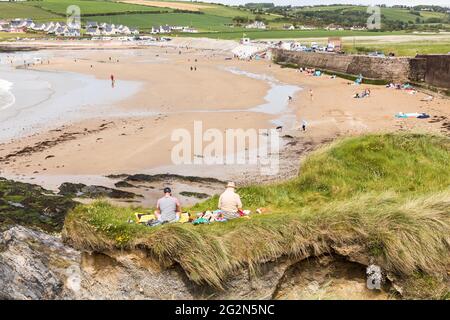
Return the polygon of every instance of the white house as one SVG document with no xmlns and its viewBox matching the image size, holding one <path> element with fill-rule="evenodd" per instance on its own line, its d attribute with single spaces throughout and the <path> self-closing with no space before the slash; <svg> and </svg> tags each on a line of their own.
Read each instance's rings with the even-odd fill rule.
<svg viewBox="0 0 450 320">
<path fill-rule="evenodd" d="M 300 30 L 315 30 L 318 28 L 311 26 L 306 26 L 302 25 L 298 27 Z"/>
<path fill-rule="evenodd" d="M 61 27 L 55 27 L 55 29 L 53 33 L 57 36 L 64 36 L 66 30 L 65 28 L 60 26 Z"/>
<path fill-rule="evenodd" d="M 152 26 L 151 32 L 152 34 L 165 33 L 169 33 L 171 32 L 173 27 L 169 26 L 170 25 L 167 25 L 163 26 Z"/>
<path fill-rule="evenodd" d="M 45 29 L 46 25 L 44 24 L 39 23 L 35 23 L 33 27 L 31 29 L 35 31 L 43 31 Z"/>
<path fill-rule="evenodd" d="M 247 27 L 244 28 L 251 29 L 266 29 L 266 24 L 264 22 L 260 21 L 256 21 L 252 23 L 245 26 Z"/>
<path fill-rule="evenodd" d="M 285 30 L 295 30 L 295 26 L 293 25 L 284 25 L 283 28 Z"/>
<path fill-rule="evenodd" d="M 87 22 L 86 23 L 86 29 L 91 28 L 98 28 L 98 26 L 99 26 L 97 22 L 93 21 L 89 21 Z"/>
<path fill-rule="evenodd" d="M 100 35 L 100 30 L 98 28 L 88 27 L 87 29 L 86 27 L 86 32 L 84 32 L 88 35 L 92 36 L 96 36 Z"/>
<path fill-rule="evenodd" d="M 103 29 L 102 27 L 101 34 L 104 35 L 114 35 L 116 34 L 115 27 L 114 29 L 113 25 L 106 25 Z"/>
<path fill-rule="evenodd" d="M 182 32 L 191 33 L 198 33 L 198 30 L 190 27 L 183 27 Z"/>
<path fill-rule="evenodd" d="M 80 29 L 74 28 L 65 28 L 64 31 L 63 35 L 66 37 L 79 37 L 80 35 Z"/>
</svg>

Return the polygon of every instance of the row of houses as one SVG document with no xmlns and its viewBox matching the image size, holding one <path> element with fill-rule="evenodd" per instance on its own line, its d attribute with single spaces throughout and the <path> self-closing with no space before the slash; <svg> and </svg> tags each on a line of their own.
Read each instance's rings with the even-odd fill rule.
<svg viewBox="0 0 450 320">
<path fill-rule="evenodd" d="M 320 45 L 316 42 L 311 42 L 310 46 L 294 41 L 288 41 L 270 42 L 268 43 L 271 48 L 277 48 L 285 50 L 293 51 L 316 52 L 327 52 L 331 53 L 335 52 L 339 52 L 343 49 L 342 44 L 342 39 L 339 37 L 329 37 L 326 45 Z"/>
<path fill-rule="evenodd" d="M 85 27 L 86 29 L 86 34 L 92 36 L 97 36 L 104 35 L 108 36 L 115 35 L 138 35 L 140 30 L 123 25 L 117 25 L 113 24 L 101 23 L 90 21 L 87 22 Z"/>
<path fill-rule="evenodd" d="M 250 29 L 259 29 L 263 30 L 267 29 L 267 28 L 266 24 L 262 21 L 255 21 L 245 26 L 245 28 Z"/>
<path fill-rule="evenodd" d="M 338 25 L 330 24 L 332 25 L 327 26 L 325 29 L 329 31 L 334 31 L 338 30 L 340 31 L 345 30 L 360 31 L 364 31 L 368 29 L 364 26 L 359 26 L 345 27 Z"/>
<path fill-rule="evenodd" d="M 43 32 L 49 34 L 60 36 L 80 36 L 80 30 L 74 26 L 69 26 L 62 22 L 57 22 L 39 23 L 35 22 L 31 19 L 22 19 L 18 18 L 8 21 L 4 20 L 0 21 L 0 31 L 6 32 L 19 33 L 23 33 L 28 31 Z"/>
<path fill-rule="evenodd" d="M 335 25 L 330 25 L 325 28 L 325 29 L 329 31 L 341 30 L 345 30 L 362 31 L 367 30 L 367 28 L 363 26 L 341 27 L 343 26 Z M 319 28 L 312 26 L 307 26 L 299 25 L 301 26 L 288 25 L 284 25 L 283 28 L 285 30 L 315 30 Z"/>
<path fill-rule="evenodd" d="M 81 34 L 81 25 L 67 25 L 66 23 L 60 22 L 37 23 L 30 19 L 22 19 L 18 18 L 8 21 L 4 20 L 0 20 L 0 31 L 16 33 L 21 33 L 31 31 L 46 33 L 50 35 L 70 37 L 79 37 Z M 115 35 L 138 35 L 139 31 L 138 29 L 127 27 L 129 26 L 92 22 L 87 22 L 85 26 L 86 34 L 92 36 L 97 36 L 104 35 L 108 36 Z"/>
<path fill-rule="evenodd" d="M 161 25 L 159 26 L 152 26 L 151 31 L 152 34 L 160 34 L 176 32 L 196 33 L 198 33 L 198 30 L 191 27 L 185 26 L 175 26 L 165 25 Z"/>
<path fill-rule="evenodd" d="M 306 26 L 302 25 L 298 26 L 295 26 L 291 24 L 292 25 L 284 25 L 283 28 L 285 30 L 315 30 L 319 28 L 312 26 Z"/>
</svg>

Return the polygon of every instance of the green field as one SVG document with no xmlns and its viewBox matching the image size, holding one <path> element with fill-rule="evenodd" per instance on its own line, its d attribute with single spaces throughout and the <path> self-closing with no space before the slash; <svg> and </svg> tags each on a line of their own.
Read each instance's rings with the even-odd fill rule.
<svg viewBox="0 0 450 320">
<path fill-rule="evenodd" d="M 144 14 L 124 15 L 102 16 L 90 16 L 84 20 L 90 20 L 118 24 L 122 24 L 137 27 L 140 29 L 148 29 L 153 26 L 166 25 L 164 24 L 174 25 L 191 26 L 197 28 L 201 31 L 224 31 L 231 29 L 224 24 L 231 23 L 231 18 L 209 15 L 182 13 L 170 13 L 168 14 Z"/>
<path fill-rule="evenodd" d="M 377 51 L 379 52 L 383 52 L 387 55 L 388 53 L 392 52 L 396 54 L 396 56 L 414 56 L 417 54 L 435 54 L 450 53 L 450 39 L 445 41 L 419 41 L 421 42 L 416 41 L 404 43 L 393 43 L 370 44 L 358 44 L 354 45 L 350 43 L 344 43 L 344 51 L 348 53 L 364 53 Z"/>
<path fill-rule="evenodd" d="M 157 12 L 161 11 L 168 12 L 174 11 L 172 9 L 152 7 L 132 4 L 118 3 L 110 1 L 78 0 L 43 0 L 45 1 L 28 2 L 28 5 L 59 14 L 65 15 L 68 6 L 75 5 L 81 8 L 81 15 L 92 14 L 105 14 L 127 12 Z"/>
<path fill-rule="evenodd" d="M 44 21 L 55 20 L 61 18 L 60 16 L 54 14 L 49 12 L 33 6 L 26 3 L 12 3 L 0 2 L 0 19 L 28 18 L 32 18 L 37 21 Z"/>
<path fill-rule="evenodd" d="M 414 23 L 417 17 L 422 19 L 435 18 L 444 18 L 446 15 L 440 12 L 434 12 L 422 11 L 416 12 L 420 15 L 415 14 L 411 11 L 407 9 L 395 8 L 385 8 L 381 8 L 381 13 L 386 19 L 399 21 L 404 22 L 412 22 Z M 324 6 L 306 7 L 297 11 L 327 11 L 342 10 L 343 15 L 348 11 L 358 11 L 367 12 L 367 6 L 336 5 L 334 6 Z"/>
</svg>

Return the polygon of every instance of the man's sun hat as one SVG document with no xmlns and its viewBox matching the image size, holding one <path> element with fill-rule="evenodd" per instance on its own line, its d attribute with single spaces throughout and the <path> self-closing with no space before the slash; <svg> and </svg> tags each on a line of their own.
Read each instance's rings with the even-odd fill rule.
<svg viewBox="0 0 450 320">
<path fill-rule="evenodd" d="M 228 188 L 236 188 L 236 186 L 234 182 L 228 182 L 227 187 Z"/>
</svg>

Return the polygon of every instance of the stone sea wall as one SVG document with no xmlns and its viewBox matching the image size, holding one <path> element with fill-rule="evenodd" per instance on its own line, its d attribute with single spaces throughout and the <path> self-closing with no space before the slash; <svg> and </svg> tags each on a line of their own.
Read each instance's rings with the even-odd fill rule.
<svg viewBox="0 0 450 320">
<path fill-rule="evenodd" d="M 427 84 L 438 87 L 450 89 L 450 54 L 445 55 L 417 55 L 416 59 L 424 60 L 425 68 L 425 75 L 424 80 Z"/>
<path fill-rule="evenodd" d="M 416 58 L 396 57 L 374 57 L 359 55 L 351 55 L 323 53 L 303 52 L 298 52 L 276 49 L 273 52 L 275 60 L 286 63 L 294 63 L 300 66 L 318 68 L 323 70 L 348 74 L 357 76 L 361 74 L 366 78 L 393 81 L 401 81 L 424 82 L 429 85 L 444 88 L 450 88 L 450 55 L 437 55 L 417 56 Z"/>
</svg>

